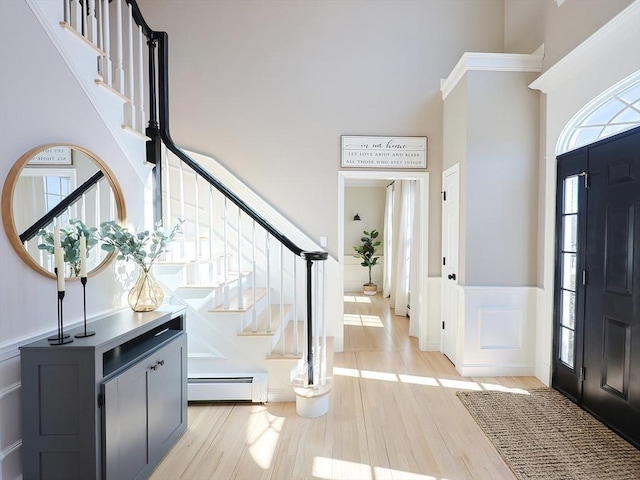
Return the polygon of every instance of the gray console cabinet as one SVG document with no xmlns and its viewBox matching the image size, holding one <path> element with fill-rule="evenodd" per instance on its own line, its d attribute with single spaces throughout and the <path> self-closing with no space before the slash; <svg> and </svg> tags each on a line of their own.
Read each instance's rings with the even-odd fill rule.
<svg viewBox="0 0 640 480">
<path fill-rule="evenodd" d="M 90 323 L 90 329 L 96 332 L 96 336 L 75 339 L 73 343 L 53 347 L 45 339 L 21 347 L 23 427 L 23 476 L 24 480 L 39 479 L 88 480 L 92 479 L 119 480 L 147 478 L 161 459 L 183 433 L 187 425 L 187 348 L 184 309 L 167 309 L 143 314 L 126 310 Z M 79 333 L 80 329 L 74 329 L 69 334 Z"/>
</svg>

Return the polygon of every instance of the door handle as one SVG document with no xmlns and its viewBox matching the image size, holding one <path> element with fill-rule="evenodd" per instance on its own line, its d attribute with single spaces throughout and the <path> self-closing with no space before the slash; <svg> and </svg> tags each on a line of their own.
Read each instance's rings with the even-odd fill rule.
<svg viewBox="0 0 640 480">
<path fill-rule="evenodd" d="M 456 280 L 456 275 L 454 272 L 453 274 L 449 274 L 448 277 L 448 279 L 452 280 Z"/>
</svg>

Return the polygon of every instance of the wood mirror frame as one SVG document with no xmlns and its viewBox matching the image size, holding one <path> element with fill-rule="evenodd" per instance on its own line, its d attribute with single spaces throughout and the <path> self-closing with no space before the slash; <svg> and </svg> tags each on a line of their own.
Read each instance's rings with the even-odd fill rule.
<svg viewBox="0 0 640 480">
<path fill-rule="evenodd" d="M 103 161 L 87 149 L 72 144 L 46 144 L 34 148 L 23 154 L 10 170 L 5 182 L 2 193 L 2 214 L 4 227 L 11 245 L 23 261 L 31 268 L 41 274 L 55 279 L 54 273 L 43 266 L 25 247 L 21 240 L 14 216 L 14 198 L 16 191 L 16 187 L 25 167 L 31 162 L 30 167 L 37 161 L 37 167 L 50 168 L 65 168 L 75 172 L 74 157 L 86 157 L 96 165 L 96 173 L 100 171 L 110 186 L 115 206 L 115 220 L 122 225 L 125 221 L 126 215 L 124 196 L 115 176 Z M 113 253 L 109 253 L 96 265 L 87 272 L 88 277 L 105 268 L 113 256 Z M 58 163 L 55 167 L 52 163 L 53 156 L 44 157 L 40 156 L 46 151 L 50 151 L 55 148 L 60 152 L 70 152 L 59 154 Z M 87 225 L 98 227 L 100 225 Z M 59 166 L 61 161 L 64 166 Z M 72 279 L 78 277 L 66 277 Z"/>
</svg>

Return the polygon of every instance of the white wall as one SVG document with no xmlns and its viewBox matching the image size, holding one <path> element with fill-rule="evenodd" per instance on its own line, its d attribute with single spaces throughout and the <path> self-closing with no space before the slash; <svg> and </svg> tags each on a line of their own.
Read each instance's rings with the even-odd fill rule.
<svg viewBox="0 0 640 480">
<path fill-rule="evenodd" d="M 344 231 L 344 249 L 345 255 L 356 255 L 353 247 L 361 245 L 361 238 L 364 231 L 378 230 L 379 234 L 378 241 L 383 242 L 384 222 L 384 215 L 386 195 L 386 188 L 383 186 L 347 186 L 345 190 L 344 208 L 345 212 Z M 353 218 L 356 213 L 360 214 L 361 221 L 354 221 Z M 378 248 L 378 253 L 381 254 L 383 250 L 382 243 Z"/>
<path fill-rule="evenodd" d="M 460 218 L 464 224 L 465 266 L 459 277 L 463 285 L 501 286 L 531 286 L 536 284 L 537 173 L 539 106 L 539 93 L 526 87 L 538 75 L 525 72 L 508 72 L 472 71 L 467 74 L 468 104 L 467 133 L 466 190 L 460 190 L 466 197 L 465 214 Z"/>
<path fill-rule="evenodd" d="M 505 16 L 504 51 L 512 53 L 531 53 L 544 43 L 545 47 L 544 71 L 548 69 L 630 4 L 634 0 L 566 0 L 558 6 L 556 0 L 505 0 L 504 10 Z"/>
<path fill-rule="evenodd" d="M 190 149 L 215 156 L 313 239 L 327 235 L 329 253 L 337 255 L 338 172 L 340 163 L 340 136 L 346 134 L 387 135 L 424 135 L 429 136 L 430 206 L 429 276 L 440 275 L 440 178 L 442 155 L 442 103 L 439 91 L 440 78 L 446 76 L 464 51 L 501 51 L 503 44 L 503 0 L 458 1 L 443 0 L 421 1 L 248 1 L 186 2 L 173 0 L 142 0 L 139 5 L 151 26 L 168 32 L 170 42 L 172 129 L 174 140 Z"/>
<path fill-rule="evenodd" d="M 0 158 L 0 180 L 3 184 L 11 167 L 23 153 L 36 146 L 48 143 L 68 143 L 85 147 L 103 160 L 115 174 L 124 192 L 129 209 L 128 221 L 140 225 L 144 222 L 144 209 L 131 207 L 144 204 L 145 187 L 140 182 L 140 172 L 135 170 L 124 156 L 106 127 L 27 5 L 23 0 L 2 0 L 0 4 Z M 0 234 L 0 254 L 2 269 L 0 283 L 0 477 L 9 480 L 21 476 L 20 442 L 21 438 L 19 363 L 17 345 L 28 339 L 54 331 L 57 325 L 55 280 L 43 276 L 25 266 L 10 244 L 3 228 Z M 111 309 L 120 304 L 123 288 L 115 280 L 114 265 L 95 276 L 90 277 L 87 286 L 87 308 L 89 317 Z M 64 304 L 66 326 L 82 321 L 82 300 L 81 287 L 79 281 L 69 281 Z"/>
</svg>

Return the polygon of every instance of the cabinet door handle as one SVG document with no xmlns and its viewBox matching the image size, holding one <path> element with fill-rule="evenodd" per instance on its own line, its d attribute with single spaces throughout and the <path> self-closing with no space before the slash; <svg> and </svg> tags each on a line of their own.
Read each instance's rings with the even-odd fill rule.
<svg viewBox="0 0 640 480">
<path fill-rule="evenodd" d="M 158 366 L 157 362 L 156 364 L 151 366 L 150 368 L 155 371 L 158 367 Z"/>
<path fill-rule="evenodd" d="M 157 363 L 161 366 L 163 366 L 165 362 L 164 360 L 161 360 Z"/>
</svg>

